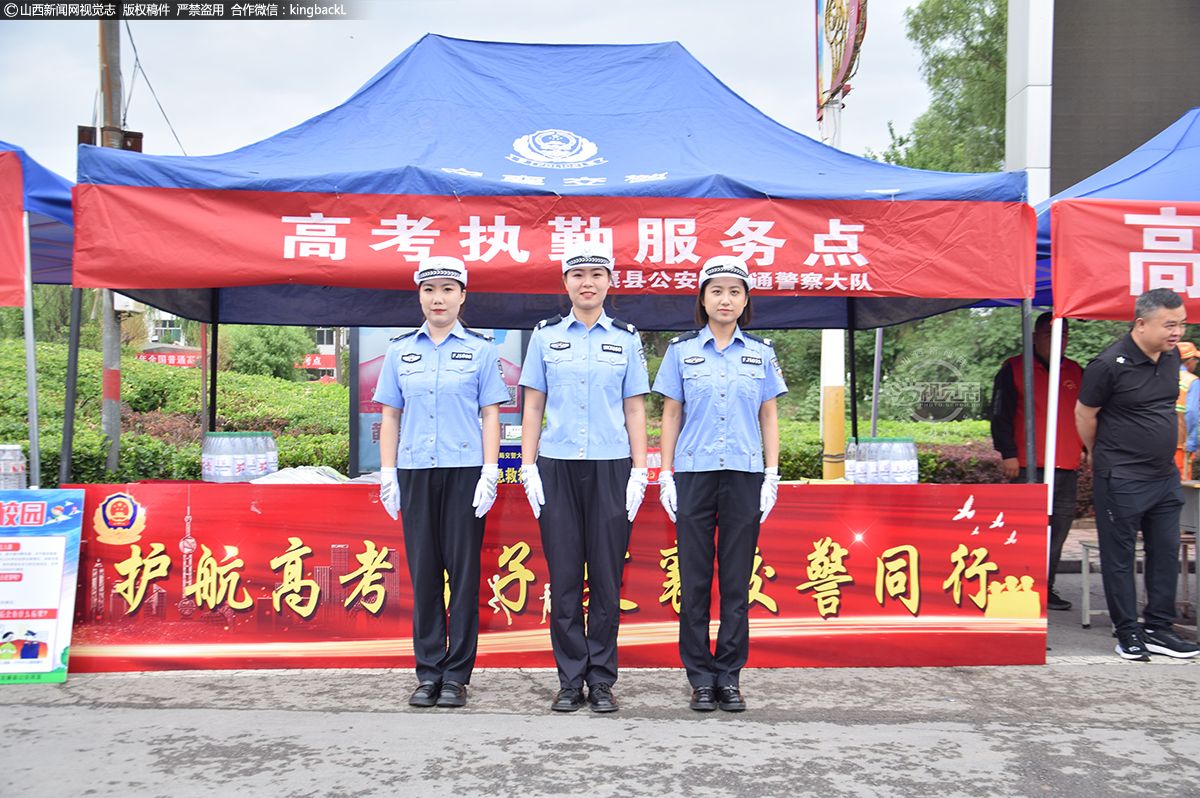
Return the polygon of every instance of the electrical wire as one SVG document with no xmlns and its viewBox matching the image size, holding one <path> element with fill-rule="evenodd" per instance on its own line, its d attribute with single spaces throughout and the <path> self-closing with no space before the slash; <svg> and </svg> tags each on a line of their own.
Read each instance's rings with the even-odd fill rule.
<svg viewBox="0 0 1200 798">
<path fill-rule="evenodd" d="M 161 113 L 183 154 L 188 155 L 160 102 L 144 69 L 141 65 L 138 53 L 127 19 L 125 25 L 128 37 L 135 56 L 134 73 L 131 83 L 129 98 L 132 99 L 133 84 L 136 79 L 136 75 L 140 71 Z M 125 129 L 125 121 L 123 117 L 121 128 Z M 127 114 L 129 102 L 127 99 L 125 113 Z"/>
</svg>

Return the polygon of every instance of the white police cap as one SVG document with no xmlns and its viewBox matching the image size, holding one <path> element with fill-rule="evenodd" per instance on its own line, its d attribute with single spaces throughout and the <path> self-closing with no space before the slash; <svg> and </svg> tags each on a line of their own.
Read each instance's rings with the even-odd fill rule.
<svg viewBox="0 0 1200 798">
<path fill-rule="evenodd" d="M 715 277 L 729 276 L 741 279 L 745 284 L 747 292 L 752 286 L 747 266 L 742 260 L 730 255 L 720 255 L 708 259 L 700 272 L 700 287 L 702 291 L 706 281 Z"/>
<path fill-rule="evenodd" d="M 449 256 L 430 256 L 420 262 L 414 276 L 414 280 L 419 287 L 424 281 L 441 278 L 452 279 L 461 283 L 465 289 L 467 282 L 467 270 L 463 261 L 457 258 Z"/>
<path fill-rule="evenodd" d="M 571 269 L 592 266 L 600 266 L 612 272 L 614 265 L 612 247 L 599 242 L 585 241 L 568 244 L 564 249 L 562 264 L 562 270 L 564 274 Z"/>
</svg>

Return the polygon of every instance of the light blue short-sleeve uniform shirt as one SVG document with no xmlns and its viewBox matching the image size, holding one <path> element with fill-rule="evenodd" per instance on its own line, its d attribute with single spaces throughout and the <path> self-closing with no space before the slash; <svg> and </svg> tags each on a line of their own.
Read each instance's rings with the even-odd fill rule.
<svg viewBox="0 0 1200 798">
<path fill-rule="evenodd" d="M 683 404 L 683 422 L 674 455 L 674 471 L 685 472 L 725 470 L 763 472 L 764 463 L 758 414 L 762 404 L 788 391 L 770 341 L 736 329 L 728 347 L 718 352 L 710 327 L 705 326 L 702 330 L 685 334 L 672 339 L 655 380 L 653 391 Z"/>
<path fill-rule="evenodd" d="M 387 349 L 373 400 L 403 411 L 396 465 L 402 469 L 481 466 L 483 462 L 482 436 L 479 412 L 481 407 L 506 402 L 510 397 L 504 383 L 497 350 L 490 338 L 466 329 L 458 322 L 440 344 L 434 344 L 428 333 L 428 325 L 394 340 Z"/>
<path fill-rule="evenodd" d="M 541 435 L 539 453 L 549 458 L 569 460 L 612 460 L 630 457 L 631 451 L 625 423 L 623 399 L 649 393 L 649 381 L 640 337 L 633 326 L 603 314 L 589 330 L 572 312 L 565 317 L 556 317 L 539 323 L 532 335 L 521 372 L 520 385 L 546 393 L 547 426 Z"/>
</svg>

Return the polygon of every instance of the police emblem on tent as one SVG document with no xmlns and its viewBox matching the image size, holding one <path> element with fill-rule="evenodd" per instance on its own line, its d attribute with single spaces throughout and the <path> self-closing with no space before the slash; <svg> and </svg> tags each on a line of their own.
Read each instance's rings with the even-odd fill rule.
<svg viewBox="0 0 1200 798">
<path fill-rule="evenodd" d="M 607 159 L 594 157 L 598 151 L 597 145 L 587 139 L 568 131 L 555 129 L 545 129 L 516 139 L 513 143 L 513 148 L 517 153 L 506 156 L 508 160 L 524 165 L 543 168 L 562 169 L 582 168 L 605 163 Z"/>
</svg>

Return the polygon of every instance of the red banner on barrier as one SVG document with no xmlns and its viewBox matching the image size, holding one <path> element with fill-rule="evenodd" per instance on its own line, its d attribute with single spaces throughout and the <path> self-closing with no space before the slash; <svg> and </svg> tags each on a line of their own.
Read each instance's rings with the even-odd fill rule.
<svg viewBox="0 0 1200 798">
<path fill-rule="evenodd" d="M 1135 298 L 1148 289 L 1169 288 L 1187 300 L 1200 297 L 1200 253 L 1194 233 L 1200 225 L 1200 203 L 1132 200 L 1071 199 L 1055 202 L 1051 207 L 1052 279 L 1056 314 L 1067 318 L 1133 320 Z"/>
<path fill-rule="evenodd" d="M 272 486 L 162 483 L 88 486 L 72 669 L 88 671 L 267 667 L 411 667 L 411 599 L 400 524 L 386 517 L 373 486 Z M 751 667 L 1033 664 L 1045 662 L 1046 489 L 1041 485 L 906 486 L 783 486 L 777 507 L 763 527 L 751 582 Z M 549 586 L 538 530 L 520 486 L 504 485 L 488 520 L 482 557 L 479 667 L 553 666 L 548 630 Z M 623 585 L 620 656 L 623 667 L 678 667 L 678 563 L 673 529 L 651 488 L 633 530 Z"/>
<path fill-rule="evenodd" d="M 19 156 L 15 151 L 0 152 L 0 306 L 20 307 L 24 305 L 24 225 L 23 221 L 24 203 L 23 172 Z"/>
<path fill-rule="evenodd" d="M 182 354 L 148 353 L 143 353 L 135 354 L 135 359 L 142 361 L 166 365 L 182 367 L 196 367 L 199 354 Z"/>
<path fill-rule="evenodd" d="M 733 255 L 747 262 L 758 294 L 786 296 L 908 296 L 938 298 L 1021 298 L 1033 296 L 1035 219 L 1031 207 L 1018 203 L 947 201 L 916 202 L 561 196 L 413 196 L 205 190 L 86 185 L 74 188 L 77 239 L 73 284 L 84 287 L 143 288 L 220 287 L 288 283 L 409 290 L 417 262 L 430 255 L 451 255 L 465 260 L 472 290 L 499 293 L 558 293 L 564 247 L 573 241 L 590 240 L 612 245 L 617 263 L 615 293 L 696 294 L 699 268 L 713 255 Z"/>
</svg>

